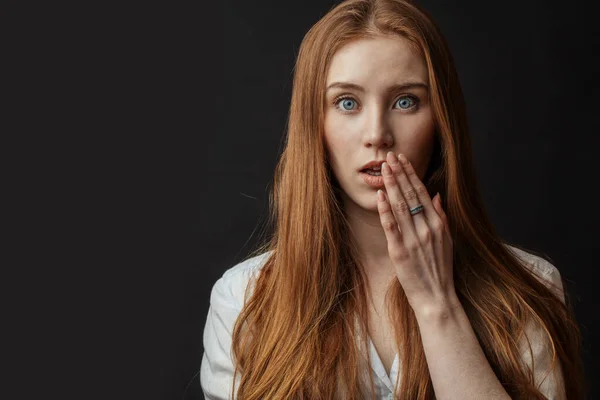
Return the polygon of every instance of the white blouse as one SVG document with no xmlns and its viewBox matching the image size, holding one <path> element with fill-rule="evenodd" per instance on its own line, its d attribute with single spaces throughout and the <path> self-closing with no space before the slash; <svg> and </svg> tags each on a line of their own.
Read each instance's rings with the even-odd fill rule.
<svg viewBox="0 0 600 400">
<path fill-rule="evenodd" d="M 201 364 L 200 377 L 201 388 L 207 400 L 229 400 L 232 386 L 234 367 L 231 351 L 231 344 L 233 326 L 242 308 L 246 286 L 255 282 L 254 278 L 266 261 L 270 253 L 268 252 L 244 261 L 227 270 L 213 286 L 210 297 L 210 305 L 203 335 L 204 351 Z M 552 355 L 543 336 L 543 329 L 530 325 L 525 329 L 531 345 L 532 353 L 525 339 L 521 343 L 523 362 L 530 367 L 534 365 L 534 383 L 549 400 L 566 399 L 562 371 L 558 361 L 551 373 L 547 374 L 550 367 Z M 388 376 L 370 337 L 368 337 L 372 373 L 377 399 L 392 399 L 400 361 L 397 353 Z M 542 258 L 514 247 L 508 246 L 516 255 L 525 260 L 537 277 L 565 301 L 561 277 L 557 268 Z M 239 370 L 236 379 L 236 391 L 239 386 L 240 376 Z"/>
</svg>

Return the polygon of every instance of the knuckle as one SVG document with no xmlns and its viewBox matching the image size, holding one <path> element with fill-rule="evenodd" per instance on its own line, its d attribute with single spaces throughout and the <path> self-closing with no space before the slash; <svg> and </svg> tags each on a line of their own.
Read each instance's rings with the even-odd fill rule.
<svg viewBox="0 0 600 400">
<path fill-rule="evenodd" d="M 444 230 L 444 225 L 441 219 L 440 219 L 437 218 L 431 221 L 430 222 L 430 226 L 432 231 L 436 233 L 442 233 Z"/>
<path fill-rule="evenodd" d="M 402 214 L 404 214 L 408 213 L 409 209 L 408 204 L 403 200 L 396 200 L 398 201 L 394 202 L 394 209 L 398 212 Z"/>
<path fill-rule="evenodd" d="M 418 198 L 417 193 L 412 187 L 404 192 L 404 197 L 408 200 L 414 200 Z"/>
<path fill-rule="evenodd" d="M 425 195 L 429 196 L 428 190 L 427 190 L 426 186 L 422 184 L 419 184 L 414 187 L 414 188 L 417 194 L 421 196 L 425 196 Z"/>
<path fill-rule="evenodd" d="M 383 223 L 384 230 L 388 232 L 394 232 L 394 231 L 396 228 L 396 224 L 394 221 L 388 220 Z"/>
<path fill-rule="evenodd" d="M 419 236 L 421 243 L 429 243 L 432 241 L 433 235 L 430 229 L 428 228 L 426 228 L 419 231 Z"/>
<path fill-rule="evenodd" d="M 407 261 L 410 257 L 410 253 L 409 252 L 402 249 L 389 249 L 388 251 L 390 255 L 390 258 L 396 263 L 403 263 Z"/>
</svg>

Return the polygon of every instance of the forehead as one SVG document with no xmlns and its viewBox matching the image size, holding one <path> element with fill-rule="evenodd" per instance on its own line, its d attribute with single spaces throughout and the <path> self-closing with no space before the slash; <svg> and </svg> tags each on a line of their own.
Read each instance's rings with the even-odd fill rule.
<svg viewBox="0 0 600 400">
<path fill-rule="evenodd" d="M 379 84 L 389 84 L 407 80 L 418 80 L 428 83 L 426 65 L 420 54 L 415 51 L 408 40 L 400 36 L 378 36 L 374 38 L 358 39 L 343 46 L 333 56 L 328 72 L 326 85 L 337 81 L 350 82 L 366 87 L 374 87 Z"/>
</svg>

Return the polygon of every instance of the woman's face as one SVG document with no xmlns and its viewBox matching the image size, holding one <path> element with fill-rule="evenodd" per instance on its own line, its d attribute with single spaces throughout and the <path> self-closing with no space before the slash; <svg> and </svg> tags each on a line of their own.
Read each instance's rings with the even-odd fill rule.
<svg viewBox="0 0 600 400">
<path fill-rule="evenodd" d="M 377 212 L 376 192 L 377 188 L 366 183 L 361 172 L 365 164 L 371 161 L 385 160 L 388 152 L 403 153 L 413 165 L 421 180 L 425 176 L 435 140 L 435 128 L 429 101 L 427 68 L 421 57 L 410 48 L 407 40 L 399 36 L 357 40 L 346 45 L 335 53 L 328 72 L 326 84 L 326 104 L 324 133 L 326 147 L 333 172 L 345 194 L 344 202 L 352 201 L 363 208 Z"/>
</svg>

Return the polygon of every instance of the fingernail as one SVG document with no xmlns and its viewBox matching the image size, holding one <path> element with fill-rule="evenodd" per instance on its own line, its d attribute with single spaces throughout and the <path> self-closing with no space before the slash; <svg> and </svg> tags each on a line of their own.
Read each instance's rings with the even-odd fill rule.
<svg viewBox="0 0 600 400">
<path fill-rule="evenodd" d="M 379 201 L 384 201 L 385 199 L 383 192 L 380 188 L 377 192 L 377 196 Z"/>
<path fill-rule="evenodd" d="M 400 153 L 402 154 L 399 154 L 398 158 L 403 164 L 407 164 L 408 162 L 408 161 L 404 154 Z"/>
<path fill-rule="evenodd" d="M 389 166 L 387 162 L 383 162 L 381 168 L 383 174 L 389 174 L 391 171 Z"/>
</svg>

